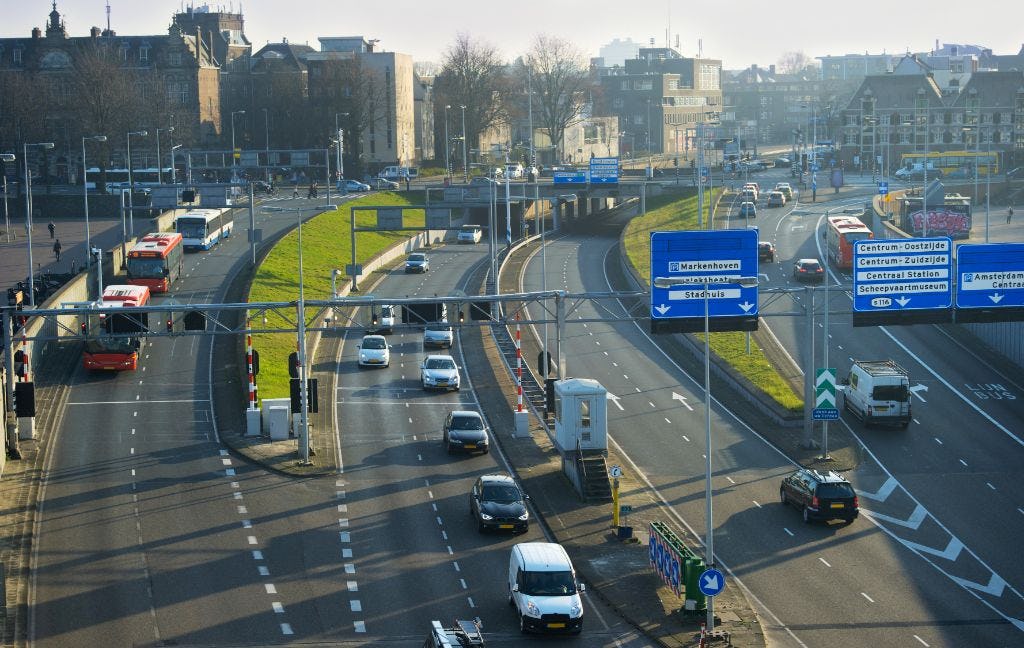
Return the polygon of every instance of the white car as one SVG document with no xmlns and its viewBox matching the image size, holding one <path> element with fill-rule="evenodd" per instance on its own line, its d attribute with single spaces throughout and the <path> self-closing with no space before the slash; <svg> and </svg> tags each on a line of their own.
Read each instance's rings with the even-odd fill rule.
<svg viewBox="0 0 1024 648">
<path fill-rule="evenodd" d="M 423 337 L 423 344 L 424 348 L 431 347 L 438 347 L 451 349 L 453 345 L 454 339 L 453 327 L 447 322 L 433 322 L 426 325 Z"/>
<path fill-rule="evenodd" d="M 522 177 L 524 173 L 524 167 L 520 164 L 507 164 L 505 167 L 505 174 L 508 178 L 513 179 L 517 179 Z"/>
<path fill-rule="evenodd" d="M 358 363 L 360 367 L 388 367 L 390 363 L 390 351 L 386 339 L 381 335 L 367 335 L 363 337 L 359 347 Z"/>
<path fill-rule="evenodd" d="M 482 231 L 480 225 L 463 225 L 458 233 L 457 239 L 459 243 L 475 244 L 480 242 L 482 235 Z"/>
<path fill-rule="evenodd" d="M 378 334 L 393 333 L 396 318 L 395 315 L 395 306 L 387 304 L 382 304 L 376 316 L 376 327 L 374 332 Z"/>
<path fill-rule="evenodd" d="M 421 382 L 424 390 L 435 389 L 441 389 L 445 390 L 452 389 L 459 392 L 460 386 L 460 377 L 459 370 L 451 355 L 427 355 L 421 365 Z"/>
</svg>

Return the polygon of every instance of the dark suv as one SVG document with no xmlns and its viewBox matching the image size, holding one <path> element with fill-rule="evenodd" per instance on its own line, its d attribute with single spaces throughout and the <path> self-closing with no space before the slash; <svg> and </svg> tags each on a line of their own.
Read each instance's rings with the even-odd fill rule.
<svg viewBox="0 0 1024 648">
<path fill-rule="evenodd" d="M 782 503 L 792 505 L 802 510 L 805 523 L 814 520 L 825 520 L 842 519 L 848 524 L 858 517 L 859 511 L 858 498 L 851 484 L 840 475 L 831 471 L 824 474 L 814 470 L 800 469 L 783 479 L 780 489 L 780 499 Z"/>
</svg>

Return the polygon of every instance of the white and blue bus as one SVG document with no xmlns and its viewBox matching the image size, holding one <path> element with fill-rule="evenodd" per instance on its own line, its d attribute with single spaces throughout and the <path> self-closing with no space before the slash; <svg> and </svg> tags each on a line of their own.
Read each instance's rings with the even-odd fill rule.
<svg viewBox="0 0 1024 648">
<path fill-rule="evenodd" d="M 200 249 L 207 250 L 224 239 L 230 237 L 233 225 L 233 221 L 229 209 L 197 209 L 190 211 L 176 219 L 176 231 L 182 234 L 183 240 L 183 247 L 188 250 L 195 250 Z"/>
</svg>

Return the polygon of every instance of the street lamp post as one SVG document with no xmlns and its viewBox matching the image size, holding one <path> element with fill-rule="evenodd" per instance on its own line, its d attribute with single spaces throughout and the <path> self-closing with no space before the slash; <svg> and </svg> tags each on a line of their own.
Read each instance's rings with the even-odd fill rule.
<svg viewBox="0 0 1024 648">
<path fill-rule="evenodd" d="M 182 147 L 182 144 L 173 145 L 170 151 L 171 173 L 172 185 L 176 185 L 176 168 L 174 151 Z"/>
<path fill-rule="evenodd" d="M 231 132 L 231 149 L 232 167 L 233 173 L 232 182 L 236 182 L 237 172 L 237 165 L 235 155 L 235 115 L 241 114 L 245 115 L 245 110 L 239 110 L 230 112 Z"/>
<path fill-rule="evenodd" d="M 108 138 L 104 135 L 98 135 L 94 136 L 82 136 L 82 159 L 83 181 L 83 191 L 84 207 L 87 260 L 87 267 L 91 267 L 91 262 L 92 256 L 89 252 L 92 248 L 91 243 L 87 176 L 86 149 L 85 142 L 90 141 L 105 142 Z"/>
<path fill-rule="evenodd" d="M 444 107 L 445 111 L 445 121 L 444 125 L 445 131 L 445 163 L 446 167 L 445 176 L 450 183 L 451 169 L 449 157 L 450 142 L 449 137 L 449 113 L 450 105 L 446 104 Z"/>
<path fill-rule="evenodd" d="M 303 269 L 302 244 L 302 208 L 283 208 L 266 206 L 262 209 L 266 212 L 281 212 L 294 211 L 296 215 L 298 236 L 298 271 L 299 293 L 297 307 L 297 356 L 300 385 L 300 415 L 299 448 L 300 459 L 303 464 L 309 464 L 310 448 L 308 420 L 308 399 L 307 384 L 308 380 L 306 356 Z M 307 207 L 306 210 L 325 211 L 336 211 L 336 205 L 323 205 L 314 207 Z"/>
<path fill-rule="evenodd" d="M 28 156 L 27 151 L 29 146 L 36 146 L 46 150 L 54 149 L 54 145 L 51 141 L 46 143 L 24 144 L 23 152 L 25 180 L 26 184 L 26 221 L 28 248 L 29 282 L 29 291 L 30 307 L 35 308 L 33 255 L 32 248 L 32 226 L 31 176 L 28 163 Z"/>
<path fill-rule="evenodd" d="M 130 143 L 130 138 L 134 135 L 144 137 L 148 135 L 148 131 L 142 130 L 140 131 L 128 132 L 126 137 L 127 145 L 129 187 L 128 198 L 129 218 L 128 239 L 133 238 L 134 234 L 133 229 L 133 217 L 134 213 L 133 206 L 134 181 L 133 180 L 132 161 Z"/>
<path fill-rule="evenodd" d="M 269 185 L 271 182 L 270 162 L 269 153 L 269 125 L 268 108 L 262 108 L 265 125 L 265 133 L 266 175 L 266 181 Z"/>
<path fill-rule="evenodd" d="M 5 221 L 5 236 L 8 243 L 10 242 L 10 224 L 8 211 L 7 190 L 6 174 L 3 174 L 2 181 L 3 201 Z M 15 154 L 5 153 L 0 155 L 0 161 L 5 163 L 14 162 L 16 159 Z"/>
<path fill-rule="evenodd" d="M 164 129 L 159 128 L 155 129 L 156 133 L 156 154 L 157 160 L 158 184 L 163 184 L 162 177 L 162 166 L 160 144 L 160 134 L 161 130 L 169 133 L 174 131 L 174 126 L 169 126 L 168 128 Z"/>
<path fill-rule="evenodd" d="M 464 172 L 464 182 L 468 184 L 468 159 L 466 151 L 466 137 L 465 114 L 466 105 L 459 105 L 462 112 L 462 148 Z"/>
<path fill-rule="evenodd" d="M 709 296 L 711 284 L 706 277 L 672 276 L 674 277 L 658 277 L 653 280 L 657 288 L 669 288 L 682 285 L 689 286 L 697 285 L 703 287 L 704 313 L 704 356 L 705 442 L 705 498 L 706 516 L 705 565 L 710 568 L 715 566 L 714 550 L 712 486 L 712 473 L 711 458 L 712 454 L 711 437 L 711 414 L 712 400 L 710 390 Z M 757 276 L 743 276 L 736 278 L 732 278 L 726 283 L 733 283 L 745 287 L 755 287 L 758 283 Z M 713 632 L 714 626 L 713 597 L 707 597 L 707 611 L 706 628 L 709 635 Z"/>
<path fill-rule="evenodd" d="M 343 117 L 347 117 L 351 114 L 347 112 L 343 113 L 335 113 L 335 128 L 337 135 L 338 149 L 337 147 L 336 169 L 338 173 L 339 179 L 344 177 L 343 157 L 344 147 L 344 134 L 339 122 L 339 116 Z"/>
</svg>

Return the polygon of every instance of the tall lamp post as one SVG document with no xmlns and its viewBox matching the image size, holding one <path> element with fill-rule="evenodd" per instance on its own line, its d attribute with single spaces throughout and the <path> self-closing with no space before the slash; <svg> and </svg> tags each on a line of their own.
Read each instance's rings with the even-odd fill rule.
<svg viewBox="0 0 1024 648">
<path fill-rule="evenodd" d="M 106 142 L 108 138 L 104 135 L 98 135 L 94 136 L 82 136 L 82 158 L 83 180 L 83 191 L 84 207 L 87 260 L 87 267 L 91 267 L 92 261 L 92 256 L 90 252 L 92 250 L 90 232 L 89 208 L 88 193 L 87 172 L 88 166 L 86 162 L 86 141 Z"/>
<path fill-rule="evenodd" d="M 466 137 L 465 114 L 466 105 L 459 105 L 462 112 L 462 149 L 464 173 L 464 182 L 468 184 L 468 159 L 466 149 Z"/>
<path fill-rule="evenodd" d="M 32 226 L 31 176 L 28 161 L 28 146 L 38 147 L 44 150 L 50 150 L 54 148 L 54 143 L 50 142 L 43 143 L 25 143 L 23 149 L 23 153 L 26 193 L 25 199 L 26 209 L 26 222 L 28 246 L 29 284 L 29 293 L 30 307 L 35 308 L 34 283 L 34 268 L 32 246 Z"/>
<path fill-rule="evenodd" d="M 444 107 L 445 111 L 445 121 L 444 125 L 445 131 L 445 161 L 446 167 L 445 176 L 450 183 L 451 169 L 449 157 L 449 153 L 451 142 L 449 138 L 449 113 L 450 105 L 446 104 Z"/>
<path fill-rule="evenodd" d="M 233 173 L 232 182 L 237 182 L 237 166 L 235 154 L 235 115 L 245 114 L 245 110 L 239 110 L 230 112 L 231 132 L 231 149 L 232 167 Z"/>
<path fill-rule="evenodd" d="M 712 400 L 710 390 L 709 295 L 711 285 L 720 285 L 709 283 L 707 277 L 672 276 L 674 277 L 658 277 L 653 280 L 657 288 L 670 288 L 682 285 L 687 286 L 699 285 L 703 287 L 704 312 L 704 347 L 705 360 L 704 383 L 705 415 L 705 466 L 706 546 L 705 563 L 707 567 L 715 567 L 713 532 L 712 474 L 711 459 L 712 454 L 711 437 L 711 412 Z M 733 279 L 728 283 L 746 288 L 758 286 L 757 276 L 742 276 Z M 714 626 L 713 597 L 708 597 L 706 627 L 709 634 L 713 632 Z"/>
<path fill-rule="evenodd" d="M 344 135 L 339 123 L 339 117 L 348 117 L 351 113 L 346 112 L 344 113 L 335 113 L 335 128 L 337 135 L 337 139 L 338 145 L 337 150 L 336 169 L 340 179 L 344 177 L 343 157 L 344 149 Z"/>
<path fill-rule="evenodd" d="M 174 126 L 170 126 L 164 129 L 159 128 L 155 129 L 156 133 L 156 152 L 158 176 L 158 184 L 163 184 L 162 177 L 162 166 L 160 144 L 160 133 L 162 129 L 165 132 L 169 133 L 174 131 Z"/>
<path fill-rule="evenodd" d="M 182 144 L 178 144 L 171 147 L 170 153 L 171 169 L 171 175 L 172 185 L 176 185 L 176 168 L 174 151 L 182 147 Z"/>
<path fill-rule="evenodd" d="M 271 182 L 270 162 L 269 151 L 269 125 L 268 108 L 262 108 L 265 125 L 265 141 L 266 165 L 266 181 L 269 185 Z"/>
<path fill-rule="evenodd" d="M 301 215 L 304 208 L 285 208 L 266 206 L 261 209 L 266 212 L 283 212 L 292 211 L 296 213 L 298 237 L 298 285 L 299 293 L 297 307 L 297 356 L 300 385 L 300 415 L 299 448 L 300 459 L 303 464 L 309 464 L 310 448 L 308 429 L 308 399 L 307 384 L 308 380 L 306 356 L 303 269 L 302 246 L 302 220 Z M 304 211 L 333 211 L 337 209 L 336 205 L 323 205 L 312 207 L 306 207 Z"/>
<path fill-rule="evenodd" d="M 132 135 L 143 137 L 148 136 L 148 131 L 142 130 L 140 131 L 128 132 L 126 137 L 127 147 L 129 186 L 128 198 L 129 212 L 129 218 L 128 239 L 133 238 L 133 214 L 134 216 L 133 198 L 134 188 L 132 158 L 130 144 Z"/>
<path fill-rule="evenodd" d="M 8 243 L 10 242 L 10 224 L 8 210 L 7 189 L 6 174 L 4 174 L 2 178 L 2 183 L 3 201 L 5 221 L 5 236 Z M 15 155 L 10 153 L 0 154 L 0 161 L 5 163 L 14 162 L 16 159 Z"/>
</svg>

